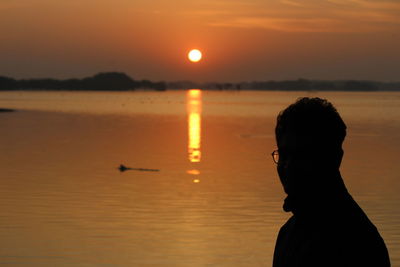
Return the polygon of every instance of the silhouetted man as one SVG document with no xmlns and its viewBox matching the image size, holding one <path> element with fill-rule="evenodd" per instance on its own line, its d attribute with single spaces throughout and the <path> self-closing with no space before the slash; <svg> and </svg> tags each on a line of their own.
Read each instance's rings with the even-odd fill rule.
<svg viewBox="0 0 400 267">
<path fill-rule="evenodd" d="M 338 113 L 331 103 L 319 98 L 301 98 L 281 112 L 278 116 L 275 132 L 278 150 L 273 152 L 274 160 L 277 164 L 277 170 L 284 189 L 287 194 L 284 204 L 284 211 L 293 213 L 292 217 L 284 224 L 279 233 L 276 244 L 273 263 L 273 267 L 348 266 L 372 266 L 383 267 L 390 266 L 390 262 L 388 252 L 383 240 L 375 227 L 347 191 L 340 174 L 339 169 L 343 155 L 342 144 L 346 134 L 346 126 Z"/>
</svg>

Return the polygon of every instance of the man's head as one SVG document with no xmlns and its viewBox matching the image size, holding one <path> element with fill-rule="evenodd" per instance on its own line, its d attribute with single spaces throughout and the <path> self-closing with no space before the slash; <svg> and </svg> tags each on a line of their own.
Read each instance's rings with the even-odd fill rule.
<svg viewBox="0 0 400 267">
<path fill-rule="evenodd" d="M 286 193 L 292 193 L 296 191 L 308 191 L 314 188 L 318 188 L 329 182 L 325 177 L 329 177 L 338 172 L 343 154 L 342 143 L 346 134 L 346 126 L 337 111 L 332 104 L 323 99 L 317 98 L 309 98 L 305 97 L 299 99 L 293 104 L 289 106 L 278 115 L 276 128 L 275 131 L 279 154 L 278 172 Z"/>
</svg>

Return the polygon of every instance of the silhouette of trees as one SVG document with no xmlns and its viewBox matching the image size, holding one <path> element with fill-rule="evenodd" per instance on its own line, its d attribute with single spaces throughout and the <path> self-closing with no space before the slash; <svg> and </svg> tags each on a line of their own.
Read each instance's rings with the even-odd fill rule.
<svg viewBox="0 0 400 267">
<path fill-rule="evenodd" d="M 167 82 L 153 82 L 149 80 L 135 80 L 124 73 L 120 72 L 105 72 L 99 73 L 91 77 L 87 77 L 82 79 L 72 79 L 60 80 L 48 78 L 46 79 L 27 79 L 17 80 L 12 78 L 0 76 L 0 90 L 84 90 L 107 91 L 120 91 L 135 90 L 139 88 L 149 89 L 163 91 L 168 88 L 173 89 L 186 89 L 197 88 L 215 90 L 270 90 L 293 91 L 400 91 L 400 82 L 386 82 L 364 81 L 351 80 L 337 81 L 312 80 L 304 79 L 277 81 L 272 80 L 268 81 L 258 81 L 234 83 L 225 82 L 221 83 L 214 82 L 200 83 L 189 81 L 178 81 L 166 83 Z"/>
<path fill-rule="evenodd" d="M 99 73 L 91 77 L 87 77 L 82 79 L 73 79 L 61 80 L 46 78 L 48 79 L 27 79 L 17 80 L 6 77 L 0 77 L 0 90 L 74 90 L 84 90 L 107 91 L 121 91 L 134 90 L 138 88 L 145 88 L 159 90 L 166 90 L 166 82 L 152 82 L 147 80 L 139 81 L 134 80 L 124 73 L 118 72 L 107 72 L 105 73 Z"/>
<path fill-rule="evenodd" d="M 5 89 L 12 90 L 17 88 L 17 82 L 16 80 L 11 78 L 5 77 L 0 76 L 0 89 Z"/>
<path fill-rule="evenodd" d="M 234 83 L 196 83 L 184 81 L 185 82 L 171 82 L 167 84 L 167 87 L 173 89 L 181 89 L 198 88 L 216 90 L 268 90 L 291 91 L 400 91 L 400 82 L 393 82 L 389 83 L 385 82 L 367 81 L 358 81 L 354 80 L 336 81 L 313 80 L 303 79 L 298 79 L 296 80 L 292 80 L 276 81 L 272 80 L 268 81 L 258 81 Z"/>
<path fill-rule="evenodd" d="M 346 81 L 343 85 L 344 90 L 348 90 L 363 91 L 376 91 L 378 88 L 377 84 L 372 82 L 359 81 L 355 81 L 351 80 L 352 81 Z"/>
</svg>

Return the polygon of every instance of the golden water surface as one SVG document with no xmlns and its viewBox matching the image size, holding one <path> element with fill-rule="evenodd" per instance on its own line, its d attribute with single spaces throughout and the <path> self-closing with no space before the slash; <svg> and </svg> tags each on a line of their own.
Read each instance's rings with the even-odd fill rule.
<svg viewBox="0 0 400 267">
<path fill-rule="evenodd" d="M 273 252 L 277 231 L 290 215 L 282 211 L 283 192 L 270 153 L 276 148 L 273 133 L 277 113 L 301 95 L 326 97 L 336 105 L 348 126 L 348 133 L 344 146 L 345 154 L 341 170 L 347 187 L 380 231 L 388 247 L 393 266 L 400 266 L 400 165 L 397 161 L 400 157 L 400 93 L 238 92 L 212 92 L 193 89 L 186 91 L 112 93 L 108 92 L 0 92 L 0 107 L 19 109 L 11 113 L 0 113 L 0 211 L 0 264 L 15 266 L 271 266 Z M 117 168 L 121 164 L 134 168 L 160 169 L 160 172 L 132 171 L 120 172 Z"/>
</svg>

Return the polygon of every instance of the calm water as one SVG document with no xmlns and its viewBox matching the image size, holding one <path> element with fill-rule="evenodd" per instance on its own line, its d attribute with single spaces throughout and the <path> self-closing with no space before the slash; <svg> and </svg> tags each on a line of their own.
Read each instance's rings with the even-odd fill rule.
<svg viewBox="0 0 400 267">
<path fill-rule="evenodd" d="M 284 197 L 270 154 L 275 148 L 273 132 L 276 114 L 300 96 L 313 96 L 326 97 L 334 103 L 348 125 L 342 173 L 349 190 L 375 224 L 386 241 L 393 266 L 400 266 L 400 137 L 400 93 L 220 92 L 191 91 L 110 93 L 46 92 L 0 92 L 0 107 L 18 108 L 20 112 L 0 113 L 0 167 L 1 171 L 0 200 L 0 264 L 15 266 L 270 266 L 277 232 L 289 215 L 281 210 Z M 120 173 L 116 168 L 122 163 L 130 167 L 160 169 L 159 173 L 131 171 Z"/>
</svg>

